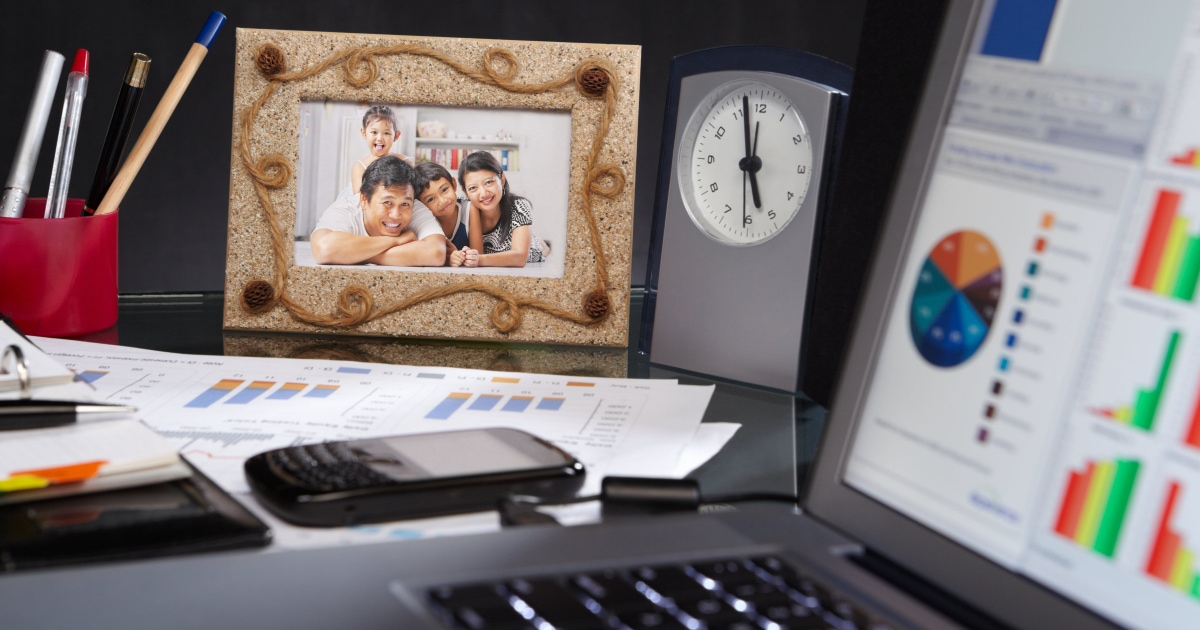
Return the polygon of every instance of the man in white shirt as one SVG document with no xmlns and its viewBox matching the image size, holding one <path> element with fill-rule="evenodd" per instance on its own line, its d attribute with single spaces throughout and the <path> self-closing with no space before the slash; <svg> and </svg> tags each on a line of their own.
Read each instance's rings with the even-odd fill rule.
<svg viewBox="0 0 1200 630">
<path fill-rule="evenodd" d="M 394 266 L 440 266 L 446 263 L 446 239 L 436 219 L 429 210 L 414 199 L 413 183 L 416 171 L 408 164 L 393 154 L 375 159 L 364 171 L 361 190 L 357 198 L 340 198 L 322 213 L 310 239 L 315 262 L 319 264 L 352 264 L 369 263 Z"/>
</svg>

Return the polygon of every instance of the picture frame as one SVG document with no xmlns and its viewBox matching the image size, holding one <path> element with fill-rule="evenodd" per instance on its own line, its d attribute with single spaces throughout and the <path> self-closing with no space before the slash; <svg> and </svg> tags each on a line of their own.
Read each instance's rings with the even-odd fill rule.
<svg viewBox="0 0 1200 630">
<path fill-rule="evenodd" d="M 237 29 L 224 328 L 237 330 L 523 342 L 618 347 L 628 346 L 640 46 L 491 40 Z M 322 124 L 339 132 L 323 144 L 315 143 L 308 120 L 343 108 L 361 112 L 376 104 L 392 107 L 399 138 L 413 143 L 438 130 L 425 113 L 457 122 L 459 139 L 423 143 L 454 151 L 458 160 L 480 149 L 500 157 L 514 151 L 501 179 L 532 203 L 532 234 L 545 229 L 546 261 L 513 268 L 400 267 L 364 264 L 315 264 L 306 233 L 333 189 L 341 187 L 340 198 L 362 203 L 345 177 L 347 156 L 353 156 L 355 119 L 348 114 Z M 396 142 L 412 161 L 451 157 Z M 519 150 L 520 172 L 511 170 Z M 337 165 L 330 168 L 328 156 L 337 154 Z"/>
</svg>

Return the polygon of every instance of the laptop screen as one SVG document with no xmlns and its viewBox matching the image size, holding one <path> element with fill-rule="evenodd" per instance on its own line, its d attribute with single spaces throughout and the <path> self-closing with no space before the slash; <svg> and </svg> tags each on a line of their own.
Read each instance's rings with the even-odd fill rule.
<svg viewBox="0 0 1200 630">
<path fill-rule="evenodd" d="M 844 483 L 1023 577 L 1031 579 L 1125 625 L 1191 628 L 1200 616 L 1200 0 L 1163 0 L 1152 4 L 1114 0 L 998 0 L 985 3 L 929 165 L 919 208 L 903 250 L 848 457 L 842 470 Z"/>
</svg>

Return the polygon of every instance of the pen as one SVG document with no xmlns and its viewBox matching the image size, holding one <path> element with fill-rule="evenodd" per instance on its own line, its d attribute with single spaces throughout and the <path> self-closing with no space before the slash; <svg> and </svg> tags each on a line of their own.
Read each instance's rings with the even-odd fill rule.
<svg viewBox="0 0 1200 630">
<path fill-rule="evenodd" d="M 150 57 L 142 53 L 134 53 L 123 81 L 104 142 L 91 187 L 83 208 L 82 214 L 86 216 L 93 215 L 98 207 L 116 175 L 118 165 L 125 148 L 147 77 L 151 61 Z"/>
<path fill-rule="evenodd" d="M 57 51 L 45 50 L 38 79 L 13 160 L 0 203 L 0 217 L 21 218 L 45 131 L 51 111 L 52 103 L 65 58 Z"/>
<path fill-rule="evenodd" d="M 66 425 L 74 423 L 82 416 L 94 416 L 100 414 L 113 414 L 132 413 L 136 411 L 136 407 L 120 405 L 80 403 L 39 400 L 0 400 L 0 431 L 42 428 Z"/>
<path fill-rule="evenodd" d="M 45 208 L 45 218 L 63 218 L 66 202 L 82 107 L 87 88 L 89 55 L 86 49 L 78 49 L 67 79 L 57 142 Z"/>
<path fill-rule="evenodd" d="M 115 212 L 148 155 L 208 51 L 209 47 L 227 18 L 221 13 L 214 11 L 210 15 L 158 104 L 95 213 L 101 215 Z"/>
</svg>

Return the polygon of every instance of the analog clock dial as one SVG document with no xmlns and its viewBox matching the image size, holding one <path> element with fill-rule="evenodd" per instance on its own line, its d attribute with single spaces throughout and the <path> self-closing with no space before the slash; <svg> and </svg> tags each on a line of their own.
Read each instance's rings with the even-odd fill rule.
<svg viewBox="0 0 1200 630">
<path fill-rule="evenodd" d="M 814 159 L 808 130 L 801 115 L 782 93 L 769 85 L 755 81 L 740 81 L 720 86 L 699 103 L 683 133 L 677 158 L 679 185 L 686 209 L 694 223 L 709 237 L 729 245 L 755 245 L 765 242 L 783 230 L 798 213 L 810 187 Z"/>
</svg>

